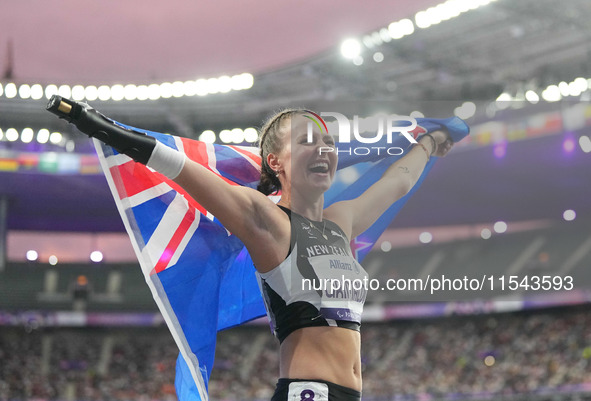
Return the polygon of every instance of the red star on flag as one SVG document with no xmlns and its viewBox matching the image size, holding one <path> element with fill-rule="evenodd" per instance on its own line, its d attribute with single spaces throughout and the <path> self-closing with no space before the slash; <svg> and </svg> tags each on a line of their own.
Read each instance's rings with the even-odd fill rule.
<svg viewBox="0 0 591 401">
<path fill-rule="evenodd" d="M 359 253 L 364 250 L 373 246 L 373 242 L 366 242 L 359 239 L 359 237 L 355 237 L 350 243 L 350 246 L 354 256 L 356 260 L 359 260 Z"/>
</svg>

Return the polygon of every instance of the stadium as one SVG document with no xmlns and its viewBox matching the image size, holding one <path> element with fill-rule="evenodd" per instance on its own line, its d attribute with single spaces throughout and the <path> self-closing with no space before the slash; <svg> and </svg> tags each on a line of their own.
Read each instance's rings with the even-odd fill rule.
<svg viewBox="0 0 591 401">
<path fill-rule="evenodd" d="M 376 239 L 355 238 L 351 243 L 370 279 L 361 327 L 361 368 L 363 375 L 363 400 L 427 401 L 432 400 L 591 400 L 591 130 L 590 5 L 582 0 L 569 0 L 559 4 L 545 0 L 447 0 L 297 3 L 262 2 L 257 6 L 223 0 L 215 5 L 183 2 L 124 4 L 112 1 L 92 5 L 60 0 L 46 4 L 1 4 L 0 83 L 0 400 L 120 401 L 137 400 L 270 400 L 279 376 L 279 343 L 269 330 L 269 319 L 258 309 L 236 319 L 215 314 L 214 330 L 219 327 L 212 373 L 202 371 L 208 393 L 179 394 L 177 371 L 187 341 L 175 331 L 184 312 L 198 340 L 210 317 L 191 309 L 170 317 L 167 294 L 150 279 L 172 270 L 178 257 L 170 254 L 163 269 L 138 261 L 148 252 L 134 238 L 142 228 L 117 196 L 120 187 L 109 174 L 108 154 L 73 126 L 45 111 L 52 95 L 87 103 L 119 123 L 226 149 L 255 148 L 261 123 L 276 109 L 298 107 L 351 117 L 408 116 L 414 120 L 460 118 L 470 127 L 470 135 L 458 142 L 448 155 L 435 161 L 428 174 Z M 330 190 L 344 191 L 374 166 L 373 160 L 340 169 Z M 395 154 L 366 142 L 353 157 L 373 148 L 386 158 Z M 210 250 L 223 247 L 212 233 Z M 221 297 L 231 295 L 221 278 Z M 134 208 L 144 204 L 135 195 Z M 341 271 L 353 268 L 336 263 Z"/>
</svg>

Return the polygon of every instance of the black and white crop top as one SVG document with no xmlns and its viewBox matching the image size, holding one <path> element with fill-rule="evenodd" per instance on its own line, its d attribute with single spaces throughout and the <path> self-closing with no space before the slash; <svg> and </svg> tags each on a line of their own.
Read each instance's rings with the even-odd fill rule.
<svg viewBox="0 0 591 401">
<path fill-rule="evenodd" d="M 281 207 L 291 218 L 291 240 L 290 253 L 284 261 L 268 273 L 255 273 L 263 296 L 270 321 L 271 329 L 280 342 L 297 329 L 316 326 L 334 326 L 347 328 L 359 331 L 363 306 L 367 293 L 367 273 L 353 257 L 348 239 L 340 227 L 334 222 L 327 220 L 320 222 L 310 220 L 288 209 Z"/>
</svg>

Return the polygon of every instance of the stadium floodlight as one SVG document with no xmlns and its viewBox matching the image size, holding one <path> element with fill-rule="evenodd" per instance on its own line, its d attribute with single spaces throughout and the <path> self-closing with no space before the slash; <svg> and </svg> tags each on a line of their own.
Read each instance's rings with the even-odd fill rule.
<svg viewBox="0 0 591 401">
<path fill-rule="evenodd" d="M 482 239 L 490 239 L 492 235 L 491 229 L 485 228 L 481 230 L 481 234 L 480 234 Z"/>
<path fill-rule="evenodd" d="M 357 39 L 353 38 L 348 38 L 343 41 L 340 48 L 342 56 L 348 59 L 352 60 L 361 55 L 361 43 Z M 379 32 L 378 35 L 379 37 Z"/>
<path fill-rule="evenodd" d="M 496 107 L 500 110 L 506 109 L 510 105 L 509 102 L 514 99 L 510 96 L 512 95 L 507 92 L 503 92 L 497 97 L 496 102 Z"/>
<path fill-rule="evenodd" d="M 244 137 L 246 142 L 254 143 L 255 142 L 258 140 L 258 132 L 255 128 L 249 127 L 244 130 Z"/>
<path fill-rule="evenodd" d="M 243 89 L 249 89 L 253 87 L 254 83 L 254 77 L 252 74 L 248 73 L 245 73 L 241 74 L 243 78 Z"/>
<path fill-rule="evenodd" d="M 148 100 L 150 97 L 150 93 L 147 85 L 138 85 L 136 89 L 137 100 Z"/>
<path fill-rule="evenodd" d="M 49 99 L 54 95 L 58 94 L 58 88 L 56 85 L 52 84 L 45 86 L 45 92 L 44 90 L 45 96 L 48 100 Z"/>
<path fill-rule="evenodd" d="M 206 79 L 198 79 L 196 82 L 196 94 L 199 96 L 204 96 L 208 94 L 208 84 Z M 238 83 L 236 87 L 241 87 L 242 83 L 242 78 L 237 78 L 236 80 Z"/>
<path fill-rule="evenodd" d="M 549 85 L 542 93 L 542 97 L 545 101 L 552 102 L 560 101 L 562 99 L 562 95 L 560 90 L 558 86 L 556 85 Z"/>
<path fill-rule="evenodd" d="M 414 32 L 414 26 L 413 22 L 409 19 L 403 19 L 396 22 L 391 23 L 388 27 L 388 33 L 392 39 L 399 39 L 405 36 L 410 35 Z"/>
<path fill-rule="evenodd" d="M 419 241 L 424 244 L 427 244 L 433 241 L 433 235 L 429 232 L 422 232 L 419 236 Z"/>
<path fill-rule="evenodd" d="M 7 83 L 4 89 L 4 93 L 7 98 L 13 98 L 17 96 L 18 91 L 16 85 L 13 83 Z"/>
<path fill-rule="evenodd" d="M 38 100 L 42 98 L 43 96 L 43 87 L 39 84 L 35 84 L 31 86 L 31 98 L 34 100 Z"/>
<path fill-rule="evenodd" d="M 38 258 L 39 256 L 37 251 L 33 250 L 28 250 L 26 253 L 26 259 L 31 262 L 34 261 L 38 260 Z"/>
<path fill-rule="evenodd" d="M 211 79 L 207 79 L 207 92 L 210 94 L 214 94 L 220 92 L 220 88 L 218 83 L 218 79 L 216 78 L 209 78 Z"/>
<path fill-rule="evenodd" d="M 29 128 L 24 128 L 21 133 L 21 142 L 25 143 L 29 143 L 33 140 L 34 134 L 34 133 L 33 129 Z"/>
<path fill-rule="evenodd" d="M 235 128 L 231 130 L 232 138 L 232 142 L 238 144 L 244 142 L 244 132 L 242 129 L 238 128 Z"/>
<path fill-rule="evenodd" d="M 120 84 L 117 84 L 112 86 L 111 87 L 110 89 L 111 99 L 115 101 L 120 101 L 124 99 L 125 95 L 125 90 L 124 86 Z"/>
<path fill-rule="evenodd" d="M 393 39 L 394 39 L 390 33 L 389 29 L 387 28 L 383 28 L 377 33 L 379 33 L 381 38 L 382 38 L 383 42 L 388 43 Z"/>
<path fill-rule="evenodd" d="M 84 100 L 85 96 L 85 90 L 84 86 L 80 85 L 76 85 L 72 87 L 71 92 L 71 96 L 73 100 L 80 101 Z"/>
<path fill-rule="evenodd" d="M 228 76 L 222 76 L 218 78 L 218 88 L 220 93 L 226 93 L 231 91 L 232 89 L 232 81 L 230 77 Z"/>
<path fill-rule="evenodd" d="M 173 93 L 172 83 L 168 82 L 165 82 L 160 84 L 160 95 L 161 97 L 166 99 L 172 97 Z"/>
<path fill-rule="evenodd" d="M 415 22 L 417 26 L 418 27 L 423 29 L 427 28 L 431 26 L 431 21 L 426 11 L 419 11 L 415 16 Z"/>
<path fill-rule="evenodd" d="M 394 22 L 389 25 L 388 30 L 391 37 L 391 39 L 399 39 L 403 37 L 405 35 L 402 33 L 402 29 L 399 22 Z"/>
<path fill-rule="evenodd" d="M 185 89 L 184 82 L 178 81 L 176 81 L 172 83 L 172 96 L 176 98 L 184 97 L 185 93 Z"/>
<path fill-rule="evenodd" d="M 103 261 L 103 256 L 102 252 L 96 250 L 90 253 L 90 260 L 95 263 L 99 263 L 99 262 Z"/>
<path fill-rule="evenodd" d="M 97 91 L 98 99 L 102 101 L 107 101 L 111 99 L 111 88 L 106 85 L 102 85 L 98 87 Z"/>
<path fill-rule="evenodd" d="M 97 99 L 98 97 L 98 89 L 97 87 L 93 85 L 88 85 L 90 86 L 85 87 L 84 94 L 85 99 L 89 101 L 93 101 Z"/>
<path fill-rule="evenodd" d="M 495 232 L 501 234 L 501 233 L 505 233 L 507 231 L 508 227 L 507 223 L 503 221 L 498 221 L 494 223 L 493 228 Z"/>
<path fill-rule="evenodd" d="M 508 93 L 507 92 L 503 92 L 497 97 L 496 101 L 499 102 L 506 101 L 510 101 L 512 100 L 512 96 Z"/>
<path fill-rule="evenodd" d="M 58 144 L 62 141 L 63 137 L 61 133 L 59 132 L 54 132 L 50 134 L 49 141 L 53 144 Z"/>
<path fill-rule="evenodd" d="M 44 128 L 45 129 L 40 129 L 37 134 L 37 142 L 41 144 L 44 144 L 48 142 L 50 136 L 50 132 L 49 130 Z"/>
<path fill-rule="evenodd" d="M 571 221 L 575 220 L 576 216 L 576 212 L 574 210 L 570 209 L 563 211 L 563 219 L 566 221 Z"/>
<path fill-rule="evenodd" d="M 216 137 L 214 131 L 210 130 L 206 130 L 202 132 L 199 137 L 199 141 L 201 141 L 207 143 L 215 143 Z"/>
<path fill-rule="evenodd" d="M 375 52 L 373 56 L 373 60 L 378 63 L 382 62 L 384 59 L 384 57 L 383 53 L 379 52 Z"/>
<path fill-rule="evenodd" d="M 232 142 L 232 132 L 229 130 L 225 129 L 220 132 L 219 135 L 220 140 L 224 143 L 228 143 Z"/>
<path fill-rule="evenodd" d="M 19 134 L 17 130 L 13 128 L 10 128 L 6 130 L 5 135 L 6 139 L 11 142 L 17 141 L 19 137 Z"/>
<path fill-rule="evenodd" d="M 71 98 L 71 87 L 68 85 L 62 85 L 58 88 L 58 92 L 59 96 L 67 98 Z"/>
<path fill-rule="evenodd" d="M 567 97 L 571 95 L 570 87 L 569 84 L 563 81 L 558 84 L 558 85 L 559 90 L 562 97 Z"/>
<path fill-rule="evenodd" d="M 148 86 L 148 98 L 151 100 L 156 100 L 160 98 L 161 97 L 160 86 L 157 84 L 152 84 Z"/>
<path fill-rule="evenodd" d="M 124 86 L 124 98 L 129 101 L 137 99 L 137 86 L 133 84 L 129 84 Z"/>
<path fill-rule="evenodd" d="M 463 119 L 468 119 L 474 116 L 474 115 L 476 111 L 476 105 L 472 102 L 464 102 L 461 106 L 457 107 L 454 111 L 455 115 Z"/>
<path fill-rule="evenodd" d="M 537 104 L 539 102 L 540 98 L 538 94 L 534 91 L 532 90 L 528 90 L 525 94 L 525 96 L 526 100 L 533 104 Z"/>
<path fill-rule="evenodd" d="M 195 80 L 191 80 L 189 81 L 185 81 L 183 84 L 183 95 L 186 96 L 195 96 L 197 93 L 197 85 Z"/>
<path fill-rule="evenodd" d="M 31 94 L 31 89 L 30 85 L 26 84 L 21 84 L 23 85 L 20 85 L 18 92 L 20 98 L 25 99 L 26 99 L 30 98 Z"/>
</svg>

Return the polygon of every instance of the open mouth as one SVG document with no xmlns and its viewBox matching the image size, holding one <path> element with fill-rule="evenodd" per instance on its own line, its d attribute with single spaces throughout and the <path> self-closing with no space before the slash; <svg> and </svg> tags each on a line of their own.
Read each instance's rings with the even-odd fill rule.
<svg viewBox="0 0 591 401">
<path fill-rule="evenodd" d="M 327 162 L 317 162 L 312 164 L 307 168 L 313 173 L 328 173 L 329 169 L 329 166 Z"/>
</svg>

